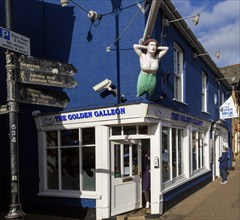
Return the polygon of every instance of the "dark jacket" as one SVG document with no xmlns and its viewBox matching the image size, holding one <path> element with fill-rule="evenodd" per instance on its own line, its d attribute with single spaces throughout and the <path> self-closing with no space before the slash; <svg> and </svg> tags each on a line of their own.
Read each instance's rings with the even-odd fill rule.
<svg viewBox="0 0 240 220">
<path fill-rule="evenodd" d="M 227 170 L 228 168 L 228 160 L 229 162 L 228 152 L 222 152 L 222 154 L 220 158 L 219 159 L 219 169 L 222 170 Z"/>
<path fill-rule="evenodd" d="M 144 156 L 142 160 L 142 171 L 143 175 L 142 180 L 142 191 L 148 191 L 150 188 L 150 162 L 149 158 L 146 156 Z"/>
</svg>

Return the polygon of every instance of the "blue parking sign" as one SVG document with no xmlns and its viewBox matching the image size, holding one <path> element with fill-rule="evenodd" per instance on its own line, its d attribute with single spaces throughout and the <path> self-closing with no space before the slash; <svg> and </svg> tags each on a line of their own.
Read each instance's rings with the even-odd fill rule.
<svg viewBox="0 0 240 220">
<path fill-rule="evenodd" d="M 10 40 L 10 31 L 7 30 L 0 27 L 0 37 L 6 39 L 6 40 Z"/>
<path fill-rule="evenodd" d="M 6 48 L 6 49 L 10 50 L 26 55 L 30 55 L 30 39 L 24 36 L 12 31 L 2 27 L 0 27 L 0 47 Z"/>
</svg>

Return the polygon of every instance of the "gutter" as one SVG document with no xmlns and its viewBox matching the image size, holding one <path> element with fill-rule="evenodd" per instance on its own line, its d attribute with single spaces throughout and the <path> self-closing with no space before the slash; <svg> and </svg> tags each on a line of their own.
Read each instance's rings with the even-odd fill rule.
<svg viewBox="0 0 240 220">
<path fill-rule="evenodd" d="M 206 53 L 205 49 L 204 48 L 200 42 L 198 40 L 187 24 L 184 20 L 179 20 L 181 21 L 175 22 L 173 23 L 184 37 L 185 37 L 196 52 L 201 54 L 202 53 Z M 164 17 L 165 16 L 166 16 L 174 20 L 177 19 L 182 18 L 182 17 L 170 0 L 165 0 L 162 5 L 161 7 L 165 13 Z M 217 77 L 222 78 L 224 77 L 220 70 L 216 65 L 209 55 L 207 55 L 201 58 L 205 61 L 205 62 L 213 71 Z M 230 92 L 232 89 L 228 82 L 226 80 L 222 80 L 223 83 Z"/>
</svg>

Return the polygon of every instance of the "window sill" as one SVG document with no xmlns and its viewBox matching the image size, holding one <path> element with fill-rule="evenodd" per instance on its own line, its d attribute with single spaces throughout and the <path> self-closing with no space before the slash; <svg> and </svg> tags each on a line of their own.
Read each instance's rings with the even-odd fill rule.
<svg viewBox="0 0 240 220">
<path fill-rule="evenodd" d="M 210 115 L 210 113 L 203 110 L 200 111 L 205 114 Z"/>
<path fill-rule="evenodd" d="M 170 180 L 164 183 L 163 184 L 163 190 L 162 192 L 163 194 L 172 190 L 175 188 L 176 188 L 196 178 L 206 173 L 210 172 L 210 170 L 204 167 L 202 168 L 201 168 L 197 170 L 188 178 L 184 175 L 183 175 L 179 178 L 174 180 Z"/>
<path fill-rule="evenodd" d="M 97 199 L 97 200 L 101 199 L 101 195 L 97 194 L 94 192 L 84 192 L 80 193 L 79 191 L 68 191 L 64 192 L 62 191 L 54 190 L 52 191 L 40 192 L 39 191 L 38 196 L 44 196 L 57 197 L 74 198 L 80 198 L 93 199 Z"/>
<path fill-rule="evenodd" d="M 178 102 L 179 103 L 187 106 L 188 104 L 182 101 L 178 100 L 174 98 L 173 99 L 174 102 Z"/>
</svg>

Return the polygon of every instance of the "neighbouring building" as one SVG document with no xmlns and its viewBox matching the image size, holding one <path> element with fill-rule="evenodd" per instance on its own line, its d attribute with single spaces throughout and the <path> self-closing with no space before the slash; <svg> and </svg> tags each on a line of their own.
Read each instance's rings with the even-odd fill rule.
<svg viewBox="0 0 240 220">
<path fill-rule="evenodd" d="M 224 76 L 223 80 L 224 79 L 228 81 L 228 82 L 232 87 L 232 96 L 237 109 L 238 115 L 238 117 L 232 119 L 232 150 L 235 156 L 239 155 L 240 149 L 240 103 L 240 64 L 236 64 L 234 65 L 228 66 L 220 68 L 221 71 Z"/>
</svg>

